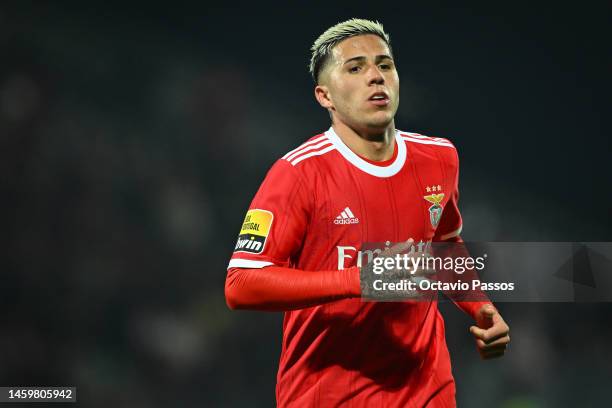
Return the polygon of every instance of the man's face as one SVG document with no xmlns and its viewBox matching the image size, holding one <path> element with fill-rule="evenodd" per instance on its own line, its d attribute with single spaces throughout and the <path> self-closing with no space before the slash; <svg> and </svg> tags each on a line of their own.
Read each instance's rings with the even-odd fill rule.
<svg viewBox="0 0 612 408">
<path fill-rule="evenodd" d="M 353 129 L 366 131 L 383 130 L 392 122 L 399 105 L 399 78 L 388 46 L 381 38 L 375 35 L 368 34 L 350 37 L 339 43 L 332 51 L 332 58 L 321 74 L 320 90 L 316 90 L 317 98 L 324 107 L 332 110 L 334 118 L 341 121 Z"/>
</svg>

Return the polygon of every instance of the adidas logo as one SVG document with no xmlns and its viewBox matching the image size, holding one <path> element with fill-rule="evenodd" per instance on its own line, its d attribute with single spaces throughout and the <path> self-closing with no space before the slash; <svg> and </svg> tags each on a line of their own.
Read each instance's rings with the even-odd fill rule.
<svg viewBox="0 0 612 408">
<path fill-rule="evenodd" d="M 359 223 L 359 218 L 355 217 L 351 210 L 347 206 L 334 220 L 334 224 L 355 224 Z"/>
</svg>

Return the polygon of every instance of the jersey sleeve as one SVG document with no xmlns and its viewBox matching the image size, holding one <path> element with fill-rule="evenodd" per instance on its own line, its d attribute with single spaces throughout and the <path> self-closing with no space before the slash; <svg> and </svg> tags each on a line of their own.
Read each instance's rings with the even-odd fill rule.
<svg viewBox="0 0 612 408">
<path fill-rule="evenodd" d="M 289 266 L 301 248 L 310 217 L 312 205 L 312 196 L 308 192 L 300 174 L 297 169 L 285 160 L 278 160 L 269 171 L 250 205 L 242 224 L 234 251 L 227 268 L 261 268 L 272 265 L 281 266 Z"/>
<path fill-rule="evenodd" d="M 451 179 L 452 191 L 449 199 L 443 210 L 442 216 L 434 237 L 433 241 L 438 242 L 443 242 L 456 243 L 447 248 L 451 257 L 469 257 L 470 255 L 468 250 L 460 236 L 462 229 L 462 218 L 458 207 L 459 193 L 458 183 L 459 175 L 459 163 L 457 151 L 453 147 L 452 154 L 447 157 L 447 173 Z M 444 292 L 457 306 L 467 314 L 475 319 L 480 308 L 486 304 L 492 304 L 485 292 L 479 289 L 474 290 L 453 292 L 448 290 Z M 467 271 L 461 276 L 461 280 L 470 282 L 475 279 L 478 279 L 478 273 L 473 269 Z M 452 271 L 445 274 L 442 280 L 453 281 L 459 277 Z M 438 254 L 440 256 L 444 257 L 444 255 Z"/>
<path fill-rule="evenodd" d="M 462 230 L 462 218 L 458 207 L 459 193 L 458 187 L 459 171 L 459 163 L 456 149 L 453 148 L 448 157 L 447 164 L 447 172 L 450 178 L 450 184 L 452 187 L 449 200 L 444 207 L 438 228 L 437 228 L 433 239 L 434 241 L 461 242 L 460 234 Z"/>
</svg>

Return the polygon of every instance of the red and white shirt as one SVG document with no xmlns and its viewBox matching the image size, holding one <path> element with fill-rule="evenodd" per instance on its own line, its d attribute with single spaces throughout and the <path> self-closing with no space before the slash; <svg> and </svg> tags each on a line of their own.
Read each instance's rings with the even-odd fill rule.
<svg viewBox="0 0 612 408">
<path fill-rule="evenodd" d="M 331 128 L 284 155 L 272 166 L 250 206 L 228 268 L 263 268 L 271 265 L 286 266 L 306 271 L 337 270 L 360 264 L 362 243 L 398 242 L 413 238 L 415 242 L 458 240 L 462 224 L 458 206 L 458 157 L 454 145 L 446 139 L 428 137 L 414 133 L 396 131 L 394 156 L 386 162 L 371 162 L 352 152 Z M 330 407 L 335 406 L 364 407 L 455 406 L 455 389 L 444 332 L 444 323 L 435 301 L 414 301 L 385 303 L 363 302 L 359 299 L 345 299 L 313 307 L 285 312 L 282 347 L 276 390 L 278 406 Z"/>
</svg>

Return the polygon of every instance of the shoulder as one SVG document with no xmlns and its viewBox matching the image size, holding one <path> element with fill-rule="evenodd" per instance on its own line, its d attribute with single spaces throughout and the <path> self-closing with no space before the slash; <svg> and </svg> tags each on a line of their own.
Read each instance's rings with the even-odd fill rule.
<svg viewBox="0 0 612 408">
<path fill-rule="evenodd" d="M 423 135 L 418 133 L 399 130 L 397 130 L 401 138 L 408 144 L 414 144 L 417 146 L 432 146 L 433 148 L 440 147 L 444 147 L 454 149 L 456 149 L 453 143 L 449 139 L 437 137 L 432 137 Z"/>
<path fill-rule="evenodd" d="M 455 144 L 446 138 L 426 136 L 418 133 L 398 130 L 399 137 L 406 143 L 408 149 L 414 154 L 423 154 L 430 155 L 433 153 L 443 161 L 449 164 L 458 165 L 458 154 Z"/>
<path fill-rule="evenodd" d="M 304 142 L 277 159 L 268 172 L 266 179 L 267 184 L 277 184 L 281 182 L 286 185 L 298 183 L 306 186 L 313 183 L 313 179 L 318 175 L 317 165 L 307 165 L 323 157 L 336 148 L 328 137 L 327 133 L 320 133 L 308 139 Z"/>
<path fill-rule="evenodd" d="M 303 167 L 299 165 L 315 157 L 323 156 L 335 149 L 334 144 L 328 136 L 326 132 L 315 135 L 306 141 L 288 152 L 279 159 L 279 162 L 285 162 L 294 167 Z"/>
</svg>

